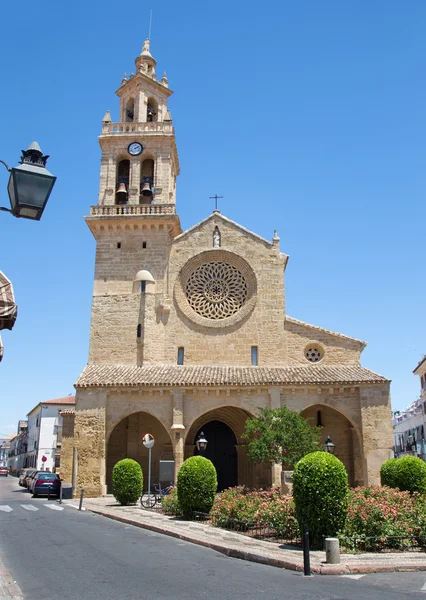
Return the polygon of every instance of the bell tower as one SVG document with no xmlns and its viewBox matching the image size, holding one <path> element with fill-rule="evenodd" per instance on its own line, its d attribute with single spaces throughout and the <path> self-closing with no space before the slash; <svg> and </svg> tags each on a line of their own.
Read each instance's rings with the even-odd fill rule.
<svg viewBox="0 0 426 600">
<path fill-rule="evenodd" d="M 173 125 L 167 101 L 173 92 L 169 89 L 166 73 L 159 82 L 155 72 L 156 62 L 150 51 L 149 39 L 144 42 L 141 54 L 135 59 L 136 73 L 124 77 L 116 93 L 120 100 L 118 122 L 113 122 L 110 111 L 104 114 L 99 142 L 102 151 L 98 204 L 90 206 L 90 215 L 84 218 L 96 240 L 96 256 L 90 341 L 89 362 L 104 363 L 141 364 L 148 359 L 143 351 L 143 341 L 148 323 L 146 314 L 154 314 L 158 303 L 167 300 L 166 277 L 171 240 L 182 231 L 176 209 L 176 178 L 179 173 L 179 163 Z"/>
</svg>

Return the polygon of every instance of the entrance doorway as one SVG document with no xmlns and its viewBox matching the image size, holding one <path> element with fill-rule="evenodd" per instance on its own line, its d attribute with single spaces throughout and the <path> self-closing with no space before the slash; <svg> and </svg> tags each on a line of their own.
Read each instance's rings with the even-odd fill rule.
<svg viewBox="0 0 426 600">
<path fill-rule="evenodd" d="M 201 455 L 212 461 L 217 471 L 218 487 L 218 492 L 227 488 L 236 486 L 238 483 L 238 469 L 236 445 L 237 441 L 235 436 L 231 428 L 223 422 L 215 420 L 209 422 L 199 429 L 194 440 L 194 445 L 202 430 L 208 442 L 207 449 L 203 452 L 199 452 L 195 446 L 194 455 Z"/>
</svg>

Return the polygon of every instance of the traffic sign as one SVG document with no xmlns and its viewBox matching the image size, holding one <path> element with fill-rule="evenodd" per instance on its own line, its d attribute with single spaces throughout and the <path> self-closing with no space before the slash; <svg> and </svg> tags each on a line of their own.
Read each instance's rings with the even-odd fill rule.
<svg viewBox="0 0 426 600">
<path fill-rule="evenodd" d="M 151 449 L 154 445 L 154 436 L 152 436 L 152 434 L 147 433 L 142 437 L 143 444 L 146 448 Z"/>
<path fill-rule="evenodd" d="M 42 460 L 43 463 L 47 461 L 47 457 L 44 455 L 43 455 L 41 460 Z"/>
</svg>

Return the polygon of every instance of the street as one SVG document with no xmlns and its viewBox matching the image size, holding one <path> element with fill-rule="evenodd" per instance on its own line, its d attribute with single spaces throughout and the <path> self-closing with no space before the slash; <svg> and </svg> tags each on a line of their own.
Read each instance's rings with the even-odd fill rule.
<svg viewBox="0 0 426 600">
<path fill-rule="evenodd" d="M 426 572 L 371 574 L 363 576 L 316 576 L 309 579 L 298 573 L 227 557 L 212 550 L 108 519 L 88 512 L 81 512 L 64 503 L 61 507 L 54 499 L 34 498 L 19 485 L 15 477 L 0 478 L 0 559 L 20 587 L 26 600 L 80 599 L 89 600 L 131 600 L 216 598 L 238 600 L 251 600 L 263 595 L 269 599 L 298 599 L 331 600 L 351 599 L 398 600 L 404 598 L 423 597 L 426 590 Z"/>
</svg>

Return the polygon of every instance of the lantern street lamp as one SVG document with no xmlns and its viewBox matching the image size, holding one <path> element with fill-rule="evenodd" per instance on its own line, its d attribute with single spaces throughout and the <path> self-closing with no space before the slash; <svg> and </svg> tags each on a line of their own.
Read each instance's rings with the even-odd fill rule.
<svg viewBox="0 0 426 600">
<path fill-rule="evenodd" d="M 198 451 L 202 453 L 206 450 L 208 443 L 207 439 L 204 437 L 204 433 L 202 431 L 196 441 L 196 446 Z"/>
<path fill-rule="evenodd" d="M 329 435 L 328 436 L 324 444 L 324 447 L 325 451 L 331 454 L 334 454 L 335 450 L 335 445 L 332 441 Z"/>
<path fill-rule="evenodd" d="M 20 163 L 17 167 L 11 169 L 4 161 L 0 161 L 10 173 L 8 185 L 8 191 L 11 207 L 11 209 L 0 207 L 0 210 L 6 211 L 11 213 L 16 217 L 20 217 L 35 220 L 40 220 L 56 180 L 56 177 L 51 174 L 45 167 L 48 156 L 43 156 L 41 149 L 37 142 L 33 142 L 26 151 L 23 150 Z"/>
</svg>

